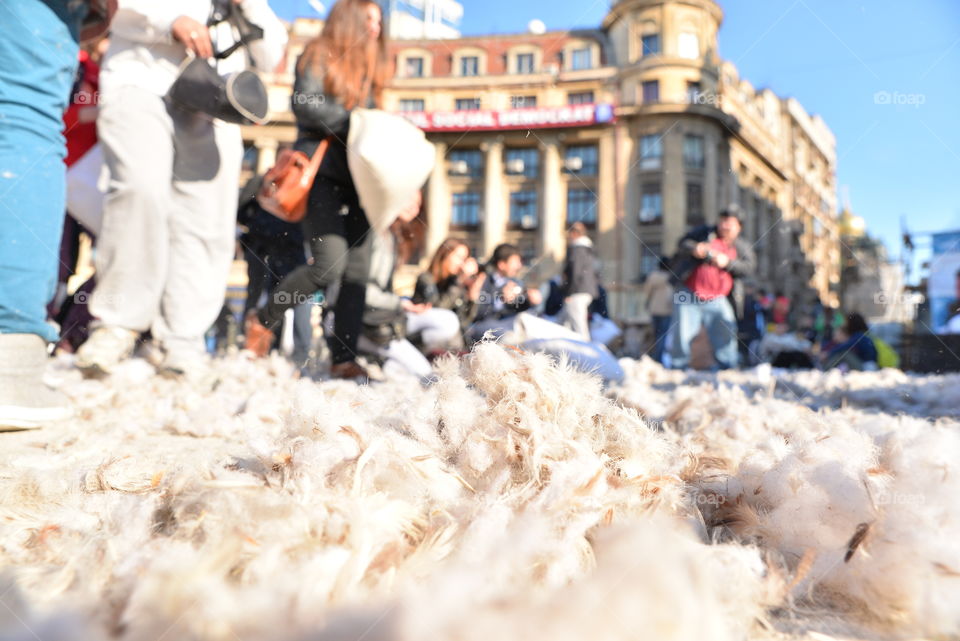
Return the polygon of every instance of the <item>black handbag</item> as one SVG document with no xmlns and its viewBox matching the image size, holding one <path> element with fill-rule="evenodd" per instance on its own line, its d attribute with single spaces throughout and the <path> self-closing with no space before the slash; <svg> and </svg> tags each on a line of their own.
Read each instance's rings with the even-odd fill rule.
<svg viewBox="0 0 960 641">
<path fill-rule="evenodd" d="M 212 64 L 204 59 L 193 57 L 188 59 L 181 65 L 178 76 L 168 92 L 168 97 L 181 108 L 202 113 L 235 124 L 265 124 L 269 105 L 266 88 L 256 73 L 246 70 L 232 73 L 221 76 Z M 215 60 L 226 59 L 240 47 L 248 45 L 252 41 L 263 37 L 263 29 L 247 21 L 237 5 L 231 1 L 224 3 L 215 2 L 213 15 L 207 26 L 227 21 L 235 26 L 241 36 L 231 47 L 214 55 Z"/>
</svg>

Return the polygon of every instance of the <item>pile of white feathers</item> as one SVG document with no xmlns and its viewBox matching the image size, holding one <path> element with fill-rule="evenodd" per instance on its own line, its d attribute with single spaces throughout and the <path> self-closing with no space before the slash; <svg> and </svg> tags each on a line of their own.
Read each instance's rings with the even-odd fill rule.
<svg viewBox="0 0 960 641">
<path fill-rule="evenodd" d="M 240 354 L 217 360 L 213 376 L 200 385 L 161 378 L 143 361 L 131 360 L 106 381 L 83 380 L 65 358 L 50 368 L 78 409 L 74 420 L 39 431 L 0 435 L 0 639 L 58 641 L 237 641 L 349 641 L 649 639 L 659 641 L 763 639 L 944 639 L 960 637 L 960 377 L 914 377 L 897 372 L 853 374 L 756 370 L 715 374 L 668 371 L 648 359 L 621 361 L 628 378 L 614 389 L 562 362 L 484 342 L 467 357 L 438 362 L 435 384 L 398 381 L 361 386 L 350 382 L 295 380 L 283 359 L 257 361 Z"/>
</svg>

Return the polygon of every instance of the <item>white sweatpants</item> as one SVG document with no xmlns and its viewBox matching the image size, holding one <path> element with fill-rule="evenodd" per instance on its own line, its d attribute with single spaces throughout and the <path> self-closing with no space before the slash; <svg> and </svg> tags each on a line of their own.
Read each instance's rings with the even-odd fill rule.
<svg viewBox="0 0 960 641">
<path fill-rule="evenodd" d="M 161 97 L 136 87 L 122 87 L 104 97 L 98 121 L 98 131 L 110 177 L 95 263 L 98 280 L 90 310 L 103 324 L 138 331 L 151 330 L 168 350 L 177 348 L 202 349 L 203 335 L 217 317 L 223 305 L 228 275 L 235 248 L 235 227 L 240 167 L 243 150 L 239 127 L 170 106 Z"/>
<path fill-rule="evenodd" d="M 564 299 L 564 303 L 561 314 L 563 320 L 563 324 L 574 332 L 581 336 L 583 341 L 590 342 L 591 338 L 589 322 L 589 306 L 592 304 L 593 298 L 589 293 L 576 293 L 570 295 Z"/>
<path fill-rule="evenodd" d="M 406 331 L 409 336 L 420 332 L 423 345 L 428 349 L 436 349 L 454 346 L 459 347 L 462 343 L 459 319 L 454 311 L 438 308 L 432 308 L 419 314 L 407 312 L 406 317 Z"/>
</svg>

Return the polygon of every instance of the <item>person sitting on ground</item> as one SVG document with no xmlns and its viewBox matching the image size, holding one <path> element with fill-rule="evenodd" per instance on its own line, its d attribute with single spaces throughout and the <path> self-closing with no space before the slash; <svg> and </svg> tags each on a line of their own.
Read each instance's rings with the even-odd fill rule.
<svg viewBox="0 0 960 641">
<path fill-rule="evenodd" d="M 765 333 L 759 341 L 757 349 L 760 361 L 768 362 L 774 367 L 788 369 L 808 369 L 814 366 L 813 360 L 811 356 L 813 346 L 811 342 L 798 334 L 790 331 L 789 326 L 785 323 L 775 324 L 773 330 Z"/>
<path fill-rule="evenodd" d="M 498 337 L 511 328 L 516 315 L 542 303 L 542 294 L 538 289 L 525 287 L 519 276 L 524 267 L 519 248 L 509 243 L 503 243 L 496 247 L 487 266 L 487 275 L 480 290 L 476 315 L 467 335 L 471 341 L 478 341 L 490 330 Z"/>
<path fill-rule="evenodd" d="M 458 317 L 459 328 L 457 336 L 459 343 L 450 346 L 455 347 L 462 346 L 462 332 L 469 326 L 476 314 L 476 305 L 487 274 L 479 270 L 476 260 L 470 256 L 469 248 L 462 240 L 450 238 L 443 241 L 434 254 L 427 270 L 419 275 L 412 299 L 413 303 L 430 305 L 435 309 L 451 310 Z M 416 320 L 408 316 L 408 329 L 411 333 L 418 332 Z M 430 349 L 430 341 L 425 334 L 423 340 L 424 346 Z"/>
<path fill-rule="evenodd" d="M 562 323 L 581 336 L 587 343 L 591 340 L 589 320 L 590 316 L 589 308 L 599 293 L 599 279 L 596 254 L 583 222 L 574 222 L 568 230 L 568 247 L 563 272 L 563 282 L 564 302 L 562 310 Z"/>
<path fill-rule="evenodd" d="M 368 280 L 363 317 L 363 329 L 358 344 L 360 351 L 375 357 L 383 363 L 384 373 L 389 376 L 393 373 L 402 371 L 424 379 L 432 373 L 431 365 L 424 356 L 407 338 L 412 329 L 420 333 L 425 344 L 434 345 L 446 345 L 459 334 L 459 320 L 454 312 L 446 309 L 434 308 L 428 303 L 417 303 L 397 295 L 393 288 L 393 277 L 397 261 L 397 237 L 403 224 L 403 220 L 398 220 L 384 234 L 373 234 L 370 276 Z"/>
<path fill-rule="evenodd" d="M 863 317 L 857 313 L 850 313 L 842 332 L 846 339 L 832 347 L 825 355 L 825 368 L 843 367 L 847 369 L 871 371 L 877 369 L 877 350 L 873 341 L 868 335 L 868 327 Z"/>
</svg>

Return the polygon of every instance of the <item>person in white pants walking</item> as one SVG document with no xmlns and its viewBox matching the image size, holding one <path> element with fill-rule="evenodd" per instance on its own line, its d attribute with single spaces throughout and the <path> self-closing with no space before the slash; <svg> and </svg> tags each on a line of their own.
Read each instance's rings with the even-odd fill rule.
<svg viewBox="0 0 960 641">
<path fill-rule="evenodd" d="M 257 70 L 272 71 L 282 59 L 287 39 L 286 29 L 264 0 L 121 0 L 101 74 L 101 110 L 97 127 L 110 177 L 96 259 L 98 284 L 92 298 L 91 313 L 100 320 L 90 339 L 78 351 L 76 363 L 87 375 L 104 375 L 133 351 L 138 335 L 150 329 L 164 351 L 161 373 L 187 374 L 201 366 L 205 357 L 203 336 L 221 311 L 235 245 L 235 221 L 243 146 L 239 127 L 175 105 L 166 96 L 187 56 L 208 58 L 237 41 L 236 29 L 228 22 L 208 25 L 218 3 L 232 2 L 240 8 L 247 20 L 263 29 L 263 36 L 216 64 L 219 75 L 246 68 L 251 63 Z"/>
<path fill-rule="evenodd" d="M 589 317 L 589 308 L 593 301 L 599 295 L 599 281 L 596 255 L 585 226 L 582 222 L 574 222 L 568 230 L 568 249 L 564 267 L 562 287 L 565 295 L 562 313 L 563 324 L 578 334 L 588 343 L 591 339 Z"/>
</svg>

